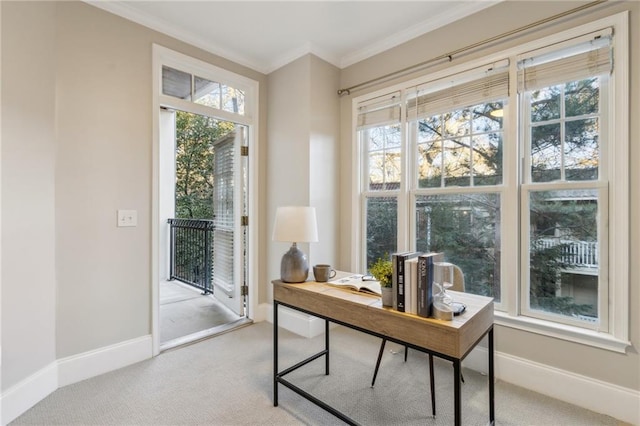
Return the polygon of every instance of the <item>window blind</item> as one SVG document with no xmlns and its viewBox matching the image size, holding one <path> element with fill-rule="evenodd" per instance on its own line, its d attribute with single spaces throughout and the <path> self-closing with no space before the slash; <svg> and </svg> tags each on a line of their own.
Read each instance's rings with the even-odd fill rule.
<svg viewBox="0 0 640 426">
<path fill-rule="evenodd" d="M 212 266 L 213 270 L 212 278 L 213 284 L 232 296 L 235 282 L 234 277 L 234 173 L 235 158 L 234 153 L 235 132 L 231 132 L 214 142 L 214 182 L 213 195 L 214 219 L 214 241 Z"/>
<path fill-rule="evenodd" d="M 453 76 L 417 87 L 416 95 L 408 101 L 407 115 L 409 119 L 419 119 L 454 110 L 483 103 L 505 98 L 509 96 L 509 84 L 508 61 L 503 61 L 498 64 L 492 64 L 468 73 Z"/>
<path fill-rule="evenodd" d="M 401 111 L 400 102 L 400 92 L 398 91 L 363 102 L 358 105 L 357 130 L 399 123 Z"/>
<path fill-rule="evenodd" d="M 531 91 L 567 82 L 581 80 L 593 76 L 610 73 L 613 69 L 612 50 L 612 35 L 610 30 L 589 36 L 588 40 L 558 49 L 552 52 L 545 52 L 544 48 L 540 54 L 533 53 L 518 61 L 518 92 Z"/>
</svg>

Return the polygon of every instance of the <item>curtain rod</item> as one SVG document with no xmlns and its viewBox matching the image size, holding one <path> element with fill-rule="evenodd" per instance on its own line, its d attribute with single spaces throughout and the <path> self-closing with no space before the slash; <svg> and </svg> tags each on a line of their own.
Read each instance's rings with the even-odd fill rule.
<svg viewBox="0 0 640 426">
<path fill-rule="evenodd" d="M 393 78 L 401 76 L 411 72 L 420 70 L 443 60 L 453 61 L 454 56 L 482 46 L 511 36 L 564 17 L 584 10 L 608 1 L 609 0 L 597 0 L 586 4 L 518 28 L 489 38 L 422 62 L 402 69 L 343 89 L 339 89 L 337 93 L 339 96 L 351 94 L 351 91 Z"/>
</svg>

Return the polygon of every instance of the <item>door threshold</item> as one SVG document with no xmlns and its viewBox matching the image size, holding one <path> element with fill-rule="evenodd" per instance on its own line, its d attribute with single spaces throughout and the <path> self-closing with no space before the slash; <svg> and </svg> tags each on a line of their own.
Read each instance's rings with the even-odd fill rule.
<svg viewBox="0 0 640 426">
<path fill-rule="evenodd" d="M 244 317 L 232 322 L 194 333 L 174 339 L 165 342 L 160 344 L 160 352 L 161 352 L 196 343 L 203 340 L 213 337 L 253 324 L 251 319 Z"/>
</svg>

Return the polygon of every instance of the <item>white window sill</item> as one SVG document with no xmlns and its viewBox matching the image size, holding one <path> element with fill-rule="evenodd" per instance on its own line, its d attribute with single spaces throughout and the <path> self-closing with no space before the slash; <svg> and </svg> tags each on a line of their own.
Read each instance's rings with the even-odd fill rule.
<svg viewBox="0 0 640 426">
<path fill-rule="evenodd" d="M 525 317 L 514 317 L 499 311 L 495 311 L 495 324 L 516 329 L 543 335 L 590 346 L 619 353 L 626 353 L 627 347 L 631 346 L 631 342 L 618 339 L 609 334 L 604 333 L 561 324 L 553 323 L 533 318 Z"/>
</svg>

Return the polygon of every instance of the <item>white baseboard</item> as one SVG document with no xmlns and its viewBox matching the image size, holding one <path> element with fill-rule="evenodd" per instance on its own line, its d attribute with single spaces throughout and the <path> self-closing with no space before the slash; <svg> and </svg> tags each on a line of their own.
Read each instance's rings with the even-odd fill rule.
<svg viewBox="0 0 640 426">
<path fill-rule="evenodd" d="M 496 351 L 494 357 L 495 377 L 500 380 L 558 399 L 595 412 L 607 415 L 619 420 L 636 425 L 640 425 L 640 392 L 535 362 Z M 464 366 L 473 370 L 484 373 L 488 372 L 488 349 L 484 347 L 476 347 L 465 359 Z"/>
<path fill-rule="evenodd" d="M 0 398 L 2 416 L 0 424 L 5 425 L 14 420 L 58 388 L 58 371 L 57 362 L 53 362 L 5 391 Z"/>
<path fill-rule="evenodd" d="M 64 358 L 58 360 L 58 384 L 61 387 L 71 384 L 133 364 L 151 358 L 153 354 L 151 334 L 94 350 Z"/>
<path fill-rule="evenodd" d="M 304 337 L 311 338 L 319 335 L 324 332 L 325 323 L 322 319 L 293 310 L 283 306 L 280 306 L 278 312 L 278 326 Z M 273 305 L 269 303 L 268 320 L 269 322 L 273 323 Z"/>
<path fill-rule="evenodd" d="M 272 311 L 272 304 L 268 303 L 262 303 L 257 306 L 257 311 L 253 313 L 252 320 L 257 323 L 257 322 L 270 321 L 270 317 L 269 316 Z"/>
<path fill-rule="evenodd" d="M 23 380 L 3 393 L 0 398 L 2 411 L 1 425 L 6 425 L 32 407 L 58 388 L 112 371 L 152 357 L 152 339 L 149 335 L 58 360 Z"/>
</svg>

